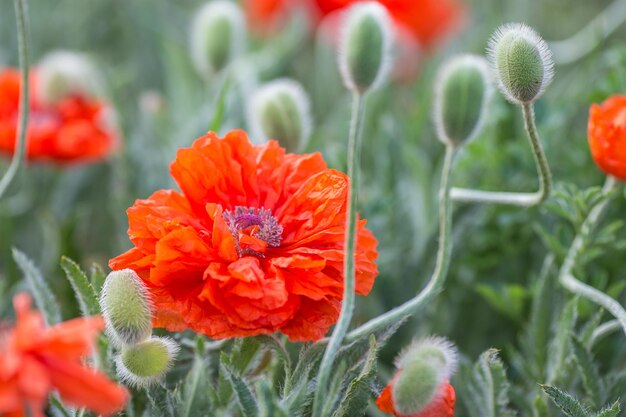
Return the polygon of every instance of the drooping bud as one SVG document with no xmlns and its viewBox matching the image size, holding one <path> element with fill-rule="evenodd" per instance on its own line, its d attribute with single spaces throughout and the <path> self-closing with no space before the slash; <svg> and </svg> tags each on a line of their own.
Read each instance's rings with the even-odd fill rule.
<svg viewBox="0 0 626 417">
<path fill-rule="evenodd" d="M 103 286 L 100 301 L 101 307 L 105 321 L 107 333 L 111 339 L 120 346 L 136 344 L 149 338 L 151 334 L 151 303 L 147 289 L 137 274 L 132 269 L 125 269 L 111 272 L 107 277 Z"/>
<path fill-rule="evenodd" d="M 457 352 L 455 347 L 445 339 L 437 337 L 432 337 L 414 342 L 397 358 L 396 363 L 398 370 L 395 376 L 383 391 L 377 400 L 377 404 L 381 410 L 398 415 L 414 415 L 428 411 L 426 415 L 453 416 L 455 401 L 455 393 L 448 381 L 456 369 L 457 361 Z"/>
<path fill-rule="evenodd" d="M 58 50 L 50 53 L 43 57 L 38 66 L 38 79 L 37 90 L 39 98 L 46 104 L 52 104 L 69 95 L 77 94 L 87 96 L 94 96 L 99 94 L 101 87 L 98 72 L 94 66 L 87 57 L 82 54 L 70 51 Z"/>
<path fill-rule="evenodd" d="M 454 146 L 459 146 L 466 142 L 471 140 L 478 135 L 484 124 L 486 108 L 493 95 L 493 89 L 487 61 L 480 56 L 465 54 L 453 58 L 441 67 L 435 86 L 434 118 L 439 139 L 446 144 Z"/>
<path fill-rule="evenodd" d="M 376 2 L 360 2 L 350 7 L 346 15 L 339 51 L 339 64 L 344 83 L 348 89 L 356 93 L 362 94 L 375 87 L 383 81 L 387 74 L 390 66 L 391 40 L 390 19 L 384 6 Z"/>
<path fill-rule="evenodd" d="M 243 13 L 238 5 L 232 1 L 222 0 L 208 2 L 197 11 L 192 23 L 190 41 L 191 56 L 196 69 L 201 76 L 207 78 L 218 73 L 237 57 L 244 50 L 245 26 Z"/>
<path fill-rule="evenodd" d="M 249 123 L 255 135 L 263 139 L 277 139 L 289 152 L 294 152 L 303 146 L 308 138 L 311 128 L 311 118 L 309 97 L 298 82 L 288 79 L 278 79 L 263 86 L 256 91 L 250 101 L 248 112 Z"/>
<path fill-rule="evenodd" d="M 175 360 L 179 350 L 179 346 L 172 339 L 159 337 L 154 337 L 133 346 L 124 347 L 118 357 L 116 362 L 118 375 L 122 381 L 136 387 L 146 387 L 156 382 L 166 374 Z"/>
<path fill-rule="evenodd" d="M 539 98 L 553 79 L 554 71 L 554 64 L 551 52 L 546 43 L 535 30 L 524 24 L 514 23 L 504 25 L 498 28 L 492 36 L 488 45 L 488 54 L 492 68 L 497 79 L 499 88 L 508 100 L 515 104 L 531 103 Z"/>
</svg>

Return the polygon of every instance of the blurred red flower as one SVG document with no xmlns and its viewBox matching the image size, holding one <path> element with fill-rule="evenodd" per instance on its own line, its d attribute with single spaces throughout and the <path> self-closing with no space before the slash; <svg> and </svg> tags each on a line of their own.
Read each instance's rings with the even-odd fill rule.
<svg viewBox="0 0 626 417">
<path fill-rule="evenodd" d="M 440 392 L 435 399 L 428 404 L 424 409 L 417 413 L 410 415 L 401 414 L 395 410 L 392 395 L 392 388 L 395 378 L 390 381 L 390 382 L 383 390 L 377 399 L 376 404 L 381 411 L 392 414 L 396 417 L 453 417 L 456 399 L 455 391 L 451 384 L 447 383 L 441 385 Z"/>
<path fill-rule="evenodd" d="M 590 109 L 590 115 L 588 123 L 588 139 L 592 157 L 598 166 L 606 173 L 622 180 L 626 180 L 626 96 L 622 95 L 614 95 L 605 100 L 601 105 L 593 104 Z"/>
<path fill-rule="evenodd" d="M 400 34 L 409 34 L 421 48 L 429 48 L 435 45 L 458 27 L 464 17 L 464 8 L 458 0 L 379 0 L 387 9 L 399 27 Z M 362 0 L 246 0 L 245 5 L 251 24 L 255 27 L 272 25 L 287 11 L 295 5 L 304 6 L 314 10 L 322 18 Z"/>
<path fill-rule="evenodd" d="M 195 141 L 191 147 L 179 151 L 169 170 L 183 192 L 161 189 L 145 200 L 137 200 L 127 212 L 129 219 L 129 236 L 135 247 L 110 261 L 109 265 L 116 270 L 130 267 L 141 276 L 152 293 L 156 311 L 153 324 L 176 332 L 188 328 L 216 339 L 282 332 L 293 341 L 316 340 L 324 336 L 337 319 L 343 294 L 344 229 L 349 181 L 345 174 L 328 168 L 319 153 L 303 155 L 289 154 L 274 141 L 253 147 L 244 131 L 231 131 L 222 140 L 211 132 Z M 369 293 L 376 275 L 377 240 L 365 227 L 365 220 L 359 220 L 356 256 L 356 293 L 364 295 Z"/>
<path fill-rule="evenodd" d="M 82 359 L 91 353 L 98 334 L 102 331 L 104 324 L 101 317 L 81 318 L 72 320 L 50 327 L 45 327 L 41 314 L 30 308 L 30 297 L 26 294 L 18 294 L 13 301 L 17 319 L 14 329 L 0 329 L 0 414 L 6 417 L 20 417 L 30 415 L 34 417 L 43 417 L 48 395 L 53 391 L 58 392 L 64 402 L 74 407 L 85 407 L 97 413 L 110 415 L 123 408 L 128 397 L 126 389 L 113 383 L 105 375 L 83 366 Z"/>
<path fill-rule="evenodd" d="M 76 94 L 70 95 L 53 104 L 44 104 L 37 93 L 38 82 L 37 71 L 32 71 L 31 76 L 29 125 L 27 136 L 27 159 L 32 160 L 43 160 L 61 163 L 96 161 L 104 158 L 118 146 L 118 138 L 107 126 L 106 116 L 107 106 L 99 101 Z M 20 79 L 19 72 L 13 68 L 0 71 L 0 152 L 10 154 L 14 152 L 17 126 L 20 88 Z"/>
</svg>

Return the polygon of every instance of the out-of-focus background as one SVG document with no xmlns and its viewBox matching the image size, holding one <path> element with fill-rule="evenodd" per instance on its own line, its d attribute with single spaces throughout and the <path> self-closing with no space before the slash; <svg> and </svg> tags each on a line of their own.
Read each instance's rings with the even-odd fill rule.
<svg viewBox="0 0 626 417">
<path fill-rule="evenodd" d="M 27 253 L 39 266 L 64 304 L 65 316 L 77 314 L 77 305 L 57 263 L 61 255 L 70 256 L 87 269 L 94 261 L 102 264 L 129 247 L 125 210 L 138 198 L 146 198 L 156 189 L 174 187 L 167 170 L 177 148 L 187 146 L 207 129 L 214 115 L 221 78 L 203 80 L 194 70 L 189 54 L 190 20 L 203 2 L 194 0 L 88 0 L 30 0 L 31 57 L 34 62 L 53 49 L 69 49 L 86 53 L 101 71 L 107 96 L 113 104 L 124 143 L 122 149 L 106 163 L 65 167 L 49 164 L 29 164 L 0 206 L 0 316 L 10 315 L 9 294 L 19 290 L 20 274 L 10 255 L 13 246 Z M 555 81 L 536 105 L 537 122 L 558 189 L 547 204 L 537 208 L 494 207 L 477 204 L 456 204 L 452 264 L 445 291 L 391 340 L 382 357 L 389 364 L 398 349 L 416 335 L 441 334 L 456 342 L 464 356 L 472 359 L 489 347 L 499 348 L 514 380 L 524 373 L 514 365 L 527 325 L 541 267 L 547 254 L 554 253 L 558 262 L 573 235 L 585 198 L 578 190 L 602 184 L 604 176 L 591 161 L 586 140 L 588 107 L 612 94 L 626 91 L 626 23 L 585 57 L 571 64 L 557 65 Z M 436 247 L 437 211 L 436 197 L 443 147 L 436 139 L 431 119 L 434 73 L 443 60 L 459 52 L 484 53 L 489 35 L 503 22 L 524 22 L 536 28 L 548 42 L 568 39 L 613 2 L 608 0 L 467 0 L 464 24 L 444 41 L 421 55 L 413 80 L 387 84 L 369 96 L 364 134 L 360 210 L 378 239 L 380 275 L 369 298 L 358 297 L 357 323 L 399 304 L 419 290 L 432 271 Z M 285 20 L 284 25 L 270 33 L 248 32 L 247 54 L 232 68 L 232 79 L 220 132 L 247 127 L 245 116 L 247 100 L 258 85 L 276 78 L 290 77 L 300 81 L 312 99 L 313 132 L 305 151 L 321 151 L 330 166 L 344 170 L 350 96 L 339 80 L 333 45 L 308 32 L 301 16 Z M 519 110 L 498 95 L 489 110 L 486 130 L 460 154 L 453 184 L 491 190 L 532 191 L 537 187 L 536 173 Z M 582 271 L 587 281 L 624 301 L 624 231 L 608 242 L 599 242 L 596 257 Z M 0 66 L 17 66 L 15 25 L 11 1 L 0 3 Z M 598 348 L 601 369 L 622 368 L 626 362 L 623 335 L 614 334 Z M 557 316 L 567 296 L 552 273 L 551 310 Z M 583 323 L 599 311 L 589 304 L 581 303 L 578 319 Z M 611 208 L 611 219 L 623 218 L 626 206 L 622 197 Z M 10 159 L 0 155 L 0 169 L 5 170 Z"/>
</svg>

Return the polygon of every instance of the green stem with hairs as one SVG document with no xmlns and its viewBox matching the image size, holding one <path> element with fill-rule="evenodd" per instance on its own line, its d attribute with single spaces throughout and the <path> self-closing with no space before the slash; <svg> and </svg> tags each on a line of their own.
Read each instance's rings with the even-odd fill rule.
<svg viewBox="0 0 626 417">
<path fill-rule="evenodd" d="M 603 200 L 594 206 L 583 223 L 570 248 L 559 272 L 559 280 L 564 287 L 570 291 L 595 303 L 604 308 L 618 320 L 625 334 L 626 334 L 626 310 L 617 301 L 606 294 L 578 280 L 573 274 L 573 270 L 576 264 L 577 259 L 582 252 L 585 244 L 588 240 L 610 202 L 612 198 L 612 191 L 618 186 L 615 178 L 608 176 L 602 191 L 604 195 Z"/>
<path fill-rule="evenodd" d="M 474 202 L 503 204 L 527 207 L 533 206 L 541 203 L 548 198 L 551 192 L 552 184 L 552 179 L 550 169 L 541 143 L 536 125 L 533 107 L 531 103 L 524 103 L 522 107 L 526 130 L 532 150 L 540 182 L 539 190 L 533 193 L 496 192 L 457 188 L 452 188 L 451 195 L 453 200 L 463 202 Z"/>
<path fill-rule="evenodd" d="M 381 330 L 393 323 L 400 321 L 414 314 L 423 306 L 435 297 L 442 289 L 448 272 L 452 248 L 451 232 L 452 228 L 452 202 L 450 196 L 450 184 L 456 148 L 448 146 L 445 154 L 439 191 L 439 241 L 435 268 L 427 284 L 415 297 L 401 305 L 369 321 L 350 332 L 346 337 L 346 342 L 351 342 Z"/>
<path fill-rule="evenodd" d="M 14 0 L 14 4 L 16 19 L 21 85 L 20 92 L 19 118 L 15 144 L 15 150 L 9 168 L 0 180 L 0 199 L 2 197 L 15 177 L 21 166 L 24 158 L 26 147 L 26 135 L 28 123 L 29 109 L 29 49 L 28 20 L 27 13 L 28 7 L 27 0 Z"/>
<path fill-rule="evenodd" d="M 333 331 L 321 362 L 317 380 L 317 387 L 314 400 L 312 417 L 322 417 L 331 370 L 337 353 L 341 346 L 350 324 L 354 310 L 355 300 L 355 250 L 357 234 L 357 215 L 356 208 L 358 199 L 360 150 L 361 146 L 361 130 L 364 108 L 364 96 L 355 92 L 353 96 L 352 111 L 348 144 L 347 165 L 348 176 L 350 183 L 348 191 L 348 202 L 346 220 L 344 267 L 344 286 L 342 306 L 338 322 Z"/>
</svg>

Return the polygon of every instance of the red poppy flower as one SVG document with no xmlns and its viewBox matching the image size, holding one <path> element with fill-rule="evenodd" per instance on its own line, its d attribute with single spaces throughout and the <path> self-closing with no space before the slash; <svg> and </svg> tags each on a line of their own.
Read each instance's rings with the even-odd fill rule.
<svg viewBox="0 0 626 417">
<path fill-rule="evenodd" d="M 101 102 L 75 93 L 52 104 L 44 104 L 38 94 L 38 82 L 37 71 L 31 73 L 31 84 L 29 125 L 27 135 L 27 159 L 32 160 L 44 160 L 62 163 L 93 161 L 103 159 L 117 147 L 118 140 L 115 134 L 107 127 L 106 118 L 107 106 Z M 20 89 L 20 77 L 18 71 L 13 69 L 0 70 L 0 152 L 10 154 L 14 152 L 17 126 Z"/>
<path fill-rule="evenodd" d="M 20 417 L 28 415 L 44 417 L 43 409 L 51 391 L 57 391 L 66 404 L 78 407 L 85 407 L 99 414 L 112 414 L 123 408 L 128 396 L 127 391 L 111 381 L 104 375 L 86 367 L 82 364 L 83 357 L 91 353 L 98 334 L 102 331 L 104 324 L 101 317 L 81 318 L 68 321 L 52 327 L 45 327 L 41 314 L 30 309 L 30 297 L 25 294 L 19 294 L 13 300 L 17 321 L 13 329 L 0 331 L 0 414 L 6 417 Z"/>
<path fill-rule="evenodd" d="M 600 105 L 593 104 L 590 109 L 590 116 L 588 124 L 588 139 L 592 157 L 598 166 L 606 173 L 622 180 L 626 180 L 626 96 L 622 95 L 614 95 L 609 98 Z"/>
<path fill-rule="evenodd" d="M 231 131 L 222 140 L 212 132 L 196 140 L 190 148 L 180 150 L 169 170 L 183 192 L 161 189 L 145 200 L 138 200 L 127 212 L 129 219 L 129 236 L 135 247 L 110 261 L 109 265 L 116 270 L 130 268 L 137 272 L 152 293 L 156 310 L 153 325 L 175 331 L 188 328 L 216 339 L 282 332 L 295 342 L 322 338 L 338 317 L 343 291 L 344 228 L 349 180 L 344 173 L 328 169 L 319 153 L 303 155 L 289 154 L 274 141 L 253 147 L 244 131 Z M 359 220 L 356 256 L 356 293 L 364 295 L 369 293 L 377 273 L 375 262 L 377 241 Z"/>
<path fill-rule="evenodd" d="M 451 384 L 447 383 L 441 385 L 440 392 L 424 409 L 417 413 L 409 415 L 400 414 L 394 407 L 392 395 L 392 387 L 396 378 L 394 378 L 383 390 L 375 403 L 381 411 L 391 414 L 397 417 L 453 417 L 456 399 L 455 391 Z"/>
</svg>

